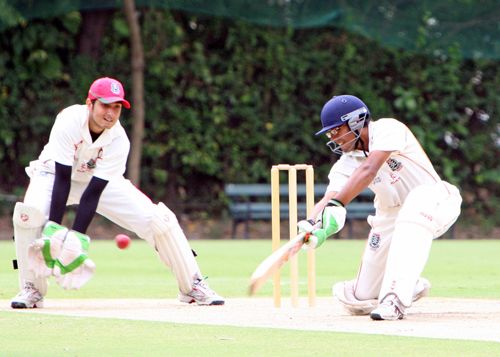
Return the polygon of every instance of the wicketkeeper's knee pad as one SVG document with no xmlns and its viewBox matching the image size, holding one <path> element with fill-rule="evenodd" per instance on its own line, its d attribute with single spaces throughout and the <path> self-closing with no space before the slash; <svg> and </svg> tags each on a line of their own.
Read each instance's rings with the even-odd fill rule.
<svg viewBox="0 0 500 357">
<path fill-rule="evenodd" d="M 154 216 L 152 222 L 152 227 L 155 246 L 160 258 L 167 266 L 171 268 L 178 282 L 180 291 L 186 294 L 192 290 L 193 283 L 196 278 L 201 278 L 201 274 L 197 263 L 186 237 L 183 232 L 174 213 L 161 202 L 156 206 Z"/>
<path fill-rule="evenodd" d="M 354 295 L 354 281 L 344 281 L 335 284 L 332 288 L 332 292 L 335 298 L 337 298 L 342 304 L 345 309 L 352 315 L 367 315 L 373 310 L 377 307 L 378 303 L 377 299 L 363 300 L 358 300 Z"/>
<path fill-rule="evenodd" d="M 13 217 L 14 239 L 16 249 L 17 263 L 17 267 L 19 271 L 19 281 L 20 289 L 23 289 L 26 281 L 32 282 L 41 294 L 45 295 L 47 291 L 47 279 L 42 277 L 35 278 L 34 274 L 30 269 L 28 250 L 31 243 L 41 237 L 42 230 L 46 220 L 45 214 L 35 207 L 25 204 L 21 202 L 17 202 L 15 206 Z"/>
</svg>

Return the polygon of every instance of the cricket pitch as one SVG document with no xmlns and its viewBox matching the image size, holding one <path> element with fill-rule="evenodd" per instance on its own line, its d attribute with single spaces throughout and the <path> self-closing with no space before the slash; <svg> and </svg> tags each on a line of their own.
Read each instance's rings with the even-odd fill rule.
<svg viewBox="0 0 500 357">
<path fill-rule="evenodd" d="M 272 298 L 228 298 L 224 306 L 201 306 L 184 304 L 174 299 L 47 299 L 43 309 L 15 310 L 30 314 L 50 314 L 80 317 L 111 318 L 196 324 L 289 329 L 316 331 L 329 331 L 374 334 L 488 341 L 500 342 L 500 301 L 489 299 L 467 299 L 427 297 L 415 303 L 404 320 L 394 321 L 373 321 L 367 316 L 351 316 L 345 312 L 340 304 L 332 298 L 318 298 L 316 307 L 308 307 L 306 299 L 301 300 L 298 308 L 291 308 L 289 299 L 284 299 L 282 308 L 274 308 Z M 0 300 L 0 311 L 12 311 L 7 300 Z"/>
</svg>

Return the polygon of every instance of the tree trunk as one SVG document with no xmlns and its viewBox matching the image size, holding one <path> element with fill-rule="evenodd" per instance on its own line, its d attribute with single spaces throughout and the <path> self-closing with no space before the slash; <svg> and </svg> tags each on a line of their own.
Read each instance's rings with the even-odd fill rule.
<svg viewBox="0 0 500 357">
<path fill-rule="evenodd" d="M 138 187 L 140 187 L 141 159 L 142 153 L 142 142 L 144 134 L 144 119 L 145 115 L 144 94 L 144 54 L 140 28 L 134 0 L 124 0 L 124 10 L 130 31 L 131 55 L 132 81 L 132 114 L 133 122 L 131 138 L 131 149 L 128 164 L 128 178 Z"/>
<path fill-rule="evenodd" d="M 78 40 L 78 53 L 82 55 L 86 55 L 97 61 L 99 59 L 100 53 L 101 40 L 104 35 L 107 26 L 109 26 L 110 20 L 115 10 L 113 9 L 94 9 L 96 10 L 83 11 L 81 12 L 82 16 L 82 25 Z"/>
</svg>

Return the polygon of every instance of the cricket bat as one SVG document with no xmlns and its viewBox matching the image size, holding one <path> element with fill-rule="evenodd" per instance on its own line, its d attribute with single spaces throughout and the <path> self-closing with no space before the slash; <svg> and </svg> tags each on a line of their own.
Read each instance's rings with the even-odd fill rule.
<svg viewBox="0 0 500 357">
<path fill-rule="evenodd" d="M 292 239 L 275 251 L 264 260 L 259 265 L 253 273 L 250 279 L 249 290 L 250 297 L 256 293 L 273 273 L 280 269 L 292 256 L 298 253 L 304 243 L 308 233 L 303 232 L 299 234 L 293 239 Z"/>
</svg>

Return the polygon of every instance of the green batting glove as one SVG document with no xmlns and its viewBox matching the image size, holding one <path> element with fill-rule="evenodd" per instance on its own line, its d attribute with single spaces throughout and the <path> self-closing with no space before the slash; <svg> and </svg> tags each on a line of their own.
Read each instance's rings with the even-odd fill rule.
<svg viewBox="0 0 500 357">
<path fill-rule="evenodd" d="M 321 214 L 321 218 L 322 224 L 321 228 L 312 231 L 312 235 L 308 239 L 308 243 L 311 248 L 316 248 L 322 245 L 326 239 L 338 232 L 344 227 L 346 216 L 346 210 L 342 204 L 342 203 L 332 198 L 327 204 L 323 210 Z"/>
</svg>

